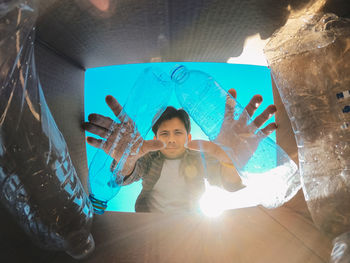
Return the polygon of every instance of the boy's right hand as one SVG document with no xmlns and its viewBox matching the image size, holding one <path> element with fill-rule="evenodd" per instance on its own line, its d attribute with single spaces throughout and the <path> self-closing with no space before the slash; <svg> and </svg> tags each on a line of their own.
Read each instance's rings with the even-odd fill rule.
<svg viewBox="0 0 350 263">
<path fill-rule="evenodd" d="M 92 137 L 87 137 L 87 142 L 94 147 L 99 148 L 104 140 L 103 150 L 118 162 L 121 158 L 124 152 L 130 147 L 130 152 L 122 170 L 122 174 L 127 175 L 133 171 L 136 161 L 141 157 L 151 151 L 156 151 L 165 147 L 162 141 L 156 140 L 144 140 L 138 131 L 133 121 L 127 116 L 122 107 L 114 97 L 109 94 L 106 98 L 106 103 L 120 121 L 122 123 L 116 123 L 110 118 L 99 114 L 93 113 L 88 116 L 88 122 L 84 122 L 82 126 L 84 130 L 85 130 L 105 139 L 99 139 Z"/>
</svg>

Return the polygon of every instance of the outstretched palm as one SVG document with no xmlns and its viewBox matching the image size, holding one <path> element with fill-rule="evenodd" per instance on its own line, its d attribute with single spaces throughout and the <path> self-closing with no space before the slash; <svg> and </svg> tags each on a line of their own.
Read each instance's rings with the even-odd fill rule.
<svg viewBox="0 0 350 263">
<path fill-rule="evenodd" d="M 90 114 L 88 118 L 89 122 L 83 123 L 83 128 L 88 131 L 105 139 L 97 139 L 93 137 L 87 137 L 87 142 L 91 145 L 98 148 L 102 146 L 104 151 L 118 162 L 124 157 L 127 157 L 122 171 L 124 175 L 131 173 L 136 161 L 145 154 L 151 151 L 155 151 L 163 148 L 164 146 L 162 142 L 158 140 L 143 140 L 134 123 L 126 114 L 121 106 L 113 96 L 106 96 L 106 102 L 120 122 L 120 123 L 114 122 L 111 118 L 96 114 Z"/>
<path fill-rule="evenodd" d="M 219 159 L 226 162 L 232 162 L 239 167 L 243 167 L 255 152 L 261 140 L 273 132 L 276 128 L 276 124 L 272 123 L 260 130 L 259 128 L 275 113 L 276 109 L 275 105 L 271 105 L 264 110 L 264 112 L 257 117 L 250 123 L 248 123 L 249 120 L 259 106 L 262 101 L 262 97 L 259 95 L 255 95 L 244 109 L 240 108 L 235 101 L 236 95 L 236 91 L 230 88 L 229 93 L 232 96 L 227 96 L 226 103 L 224 120 L 222 124 L 220 132 L 214 142 L 200 141 L 193 141 L 188 144 L 189 148 L 205 151 L 214 155 Z"/>
</svg>

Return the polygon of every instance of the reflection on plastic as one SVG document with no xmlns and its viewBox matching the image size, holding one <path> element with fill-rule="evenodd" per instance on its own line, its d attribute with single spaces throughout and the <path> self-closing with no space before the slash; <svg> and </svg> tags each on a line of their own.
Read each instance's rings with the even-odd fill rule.
<svg viewBox="0 0 350 263">
<path fill-rule="evenodd" d="M 348 263 L 350 259 L 350 232 L 348 232 L 341 235 L 334 239 L 333 244 L 333 250 L 332 250 L 330 263 Z"/>
<path fill-rule="evenodd" d="M 332 238 L 350 230 L 350 169 L 350 113 L 346 110 L 350 104 L 348 91 L 350 86 L 350 54 L 349 50 L 350 36 L 350 20 L 339 18 L 333 14 L 317 14 L 291 19 L 276 34 L 268 44 L 265 50 L 272 72 L 273 76 L 291 122 L 297 143 L 304 194 L 314 222 L 321 230 Z"/>
<path fill-rule="evenodd" d="M 179 102 L 201 128 L 209 138 L 222 148 L 229 156 L 239 172 L 245 184 L 249 187 L 261 186 L 257 189 L 261 195 L 259 202 L 266 207 L 276 207 L 281 205 L 293 197 L 300 188 L 299 176 L 297 166 L 282 149 L 263 133 L 252 123 L 248 114 L 244 108 L 222 88 L 219 85 L 212 77 L 201 71 L 188 70 L 183 66 L 179 66 L 172 72 L 171 77 L 176 84 L 176 92 Z M 264 186 L 260 184 L 264 181 Z"/>
<path fill-rule="evenodd" d="M 288 167 L 284 166 L 278 166 L 264 173 L 249 174 L 249 182 L 244 182 L 247 186 L 235 192 L 230 192 L 220 187 L 210 185 L 205 178 L 205 191 L 200 200 L 200 207 L 202 212 L 207 216 L 212 217 L 216 217 L 222 214 L 225 210 L 229 210 L 256 206 L 261 204 L 265 206 L 270 207 L 266 204 L 271 204 L 271 200 L 275 200 L 277 196 L 282 196 L 287 190 L 288 184 L 285 183 L 280 175 L 283 174 L 288 173 Z M 280 203 L 284 203 L 281 199 Z"/>
<path fill-rule="evenodd" d="M 107 155 L 105 145 L 106 141 L 102 141 L 101 145 L 94 156 L 89 168 L 89 182 L 90 200 L 92 201 L 95 213 L 102 214 L 107 207 L 107 202 L 113 198 L 118 193 L 123 182 L 123 176 L 121 172 L 128 157 L 137 154 L 142 144 L 143 140 L 155 122 L 165 109 L 172 93 L 172 87 L 169 77 L 163 73 L 160 69 L 154 68 L 146 68 L 137 80 L 127 99 L 121 112 L 110 128 L 107 139 L 113 142 L 111 148 L 107 150 Z M 116 164 L 111 156 L 118 145 L 118 151 L 121 157 Z"/>
<path fill-rule="evenodd" d="M 73 257 L 78 259 L 87 256 L 94 248 L 94 242 L 90 232 L 90 227 L 93 215 L 90 201 L 84 191 L 73 166 L 63 137 L 56 125 L 45 100 L 36 71 L 34 57 L 34 35 L 35 31 L 33 27 L 36 17 L 36 10 L 31 1 L 8 1 L 0 5 L 0 37 L 0 145 L 0 200 L 35 243 L 43 248 L 55 250 L 64 250 Z"/>
</svg>

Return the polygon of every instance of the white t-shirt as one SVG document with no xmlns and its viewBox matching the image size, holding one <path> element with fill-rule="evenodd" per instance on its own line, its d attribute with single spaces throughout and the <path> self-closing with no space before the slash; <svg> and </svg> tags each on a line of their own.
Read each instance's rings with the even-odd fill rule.
<svg viewBox="0 0 350 263">
<path fill-rule="evenodd" d="M 179 170 L 181 159 L 165 159 L 162 169 L 160 177 L 156 183 L 153 189 L 150 194 L 148 201 L 148 206 L 151 212 L 164 212 L 168 213 L 179 212 L 184 212 L 188 210 L 189 204 L 189 196 L 190 192 L 183 176 L 180 175 Z"/>
</svg>

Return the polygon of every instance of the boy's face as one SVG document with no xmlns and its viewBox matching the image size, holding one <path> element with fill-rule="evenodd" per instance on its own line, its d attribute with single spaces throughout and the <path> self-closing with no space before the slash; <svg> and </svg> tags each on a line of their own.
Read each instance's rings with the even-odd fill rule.
<svg viewBox="0 0 350 263">
<path fill-rule="evenodd" d="M 161 152 L 168 158 L 176 158 L 182 155 L 185 151 L 185 144 L 191 140 L 191 134 L 187 134 L 184 124 L 179 118 L 176 117 L 169 120 L 162 122 L 159 127 L 155 138 L 162 141 L 166 144 L 166 148 L 162 149 Z"/>
</svg>

